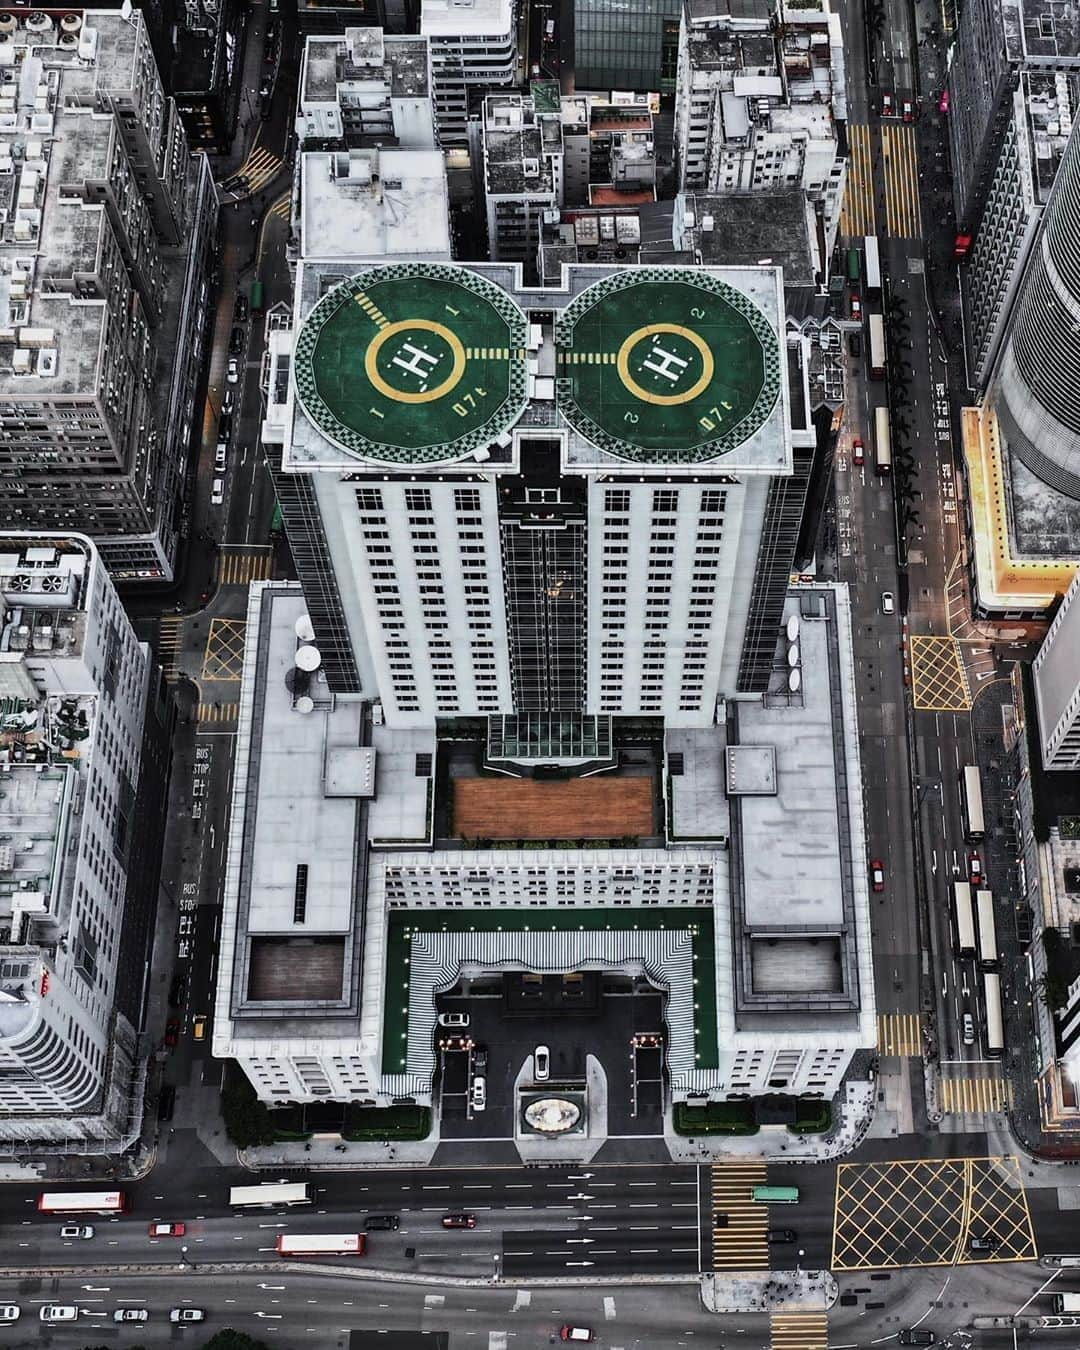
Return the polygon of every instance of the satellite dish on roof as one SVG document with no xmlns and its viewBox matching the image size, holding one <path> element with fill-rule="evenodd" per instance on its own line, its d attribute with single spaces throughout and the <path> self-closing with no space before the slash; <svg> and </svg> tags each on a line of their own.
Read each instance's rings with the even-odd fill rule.
<svg viewBox="0 0 1080 1350">
<path fill-rule="evenodd" d="M 798 666 L 800 657 L 798 645 L 794 643 L 788 648 L 787 656 L 787 660 L 789 667 L 794 668 Z"/>
<path fill-rule="evenodd" d="M 310 696 L 304 695 L 296 700 L 295 707 L 296 712 L 303 714 L 308 714 L 312 712 L 315 706 L 314 701 Z"/>
<path fill-rule="evenodd" d="M 313 641 L 314 637 L 314 630 L 309 616 L 306 612 L 297 618 L 294 627 L 296 636 L 300 642 L 309 643 Z"/>
<path fill-rule="evenodd" d="M 786 628 L 786 632 L 787 640 L 792 643 L 796 641 L 799 633 L 799 615 L 793 614 L 788 617 Z"/>
<path fill-rule="evenodd" d="M 793 693 L 798 691 L 801 683 L 801 672 L 797 669 L 792 669 L 789 674 L 788 681 L 788 688 Z"/>
<path fill-rule="evenodd" d="M 321 664 L 321 654 L 317 648 L 312 645 L 304 644 L 297 649 L 294 658 L 294 664 L 300 670 L 311 673 L 315 671 Z"/>
</svg>

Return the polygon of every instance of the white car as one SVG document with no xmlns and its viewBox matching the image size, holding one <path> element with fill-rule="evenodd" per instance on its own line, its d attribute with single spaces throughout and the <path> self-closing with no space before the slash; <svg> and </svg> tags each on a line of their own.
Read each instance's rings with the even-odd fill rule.
<svg viewBox="0 0 1080 1350">
<path fill-rule="evenodd" d="M 13 1322 L 18 1320 L 21 1314 L 21 1308 L 17 1305 L 0 1305 L 0 1322 Z"/>
<path fill-rule="evenodd" d="M 227 382 L 234 385 L 238 383 L 240 371 L 239 362 L 235 356 L 228 359 L 226 376 Z"/>
<path fill-rule="evenodd" d="M 79 1315 L 79 1310 L 77 1306 L 67 1305 L 44 1305 L 39 1311 L 39 1320 L 43 1323 L 54 1323 L 73 1322 L 77 1320 Z"/>
<path fill-rule="evenodd" d="M 175 1308 L 170 1311 L 170 1323 L 196 1323 L 205 1321 L 206 1315 L 204 1309 L 192 1308 Z"/>
<path fill-rule="evenodd" d="M 882 592 L 881 601 L 882 614 L 891 615 L 895 613 L 895 598 L 893 593 L 889 591 Z"/>
<path fill-rule="evenodd" d="M 214 479 L 212 485 L 211 504 L 215 505 L 219 505 L 223 503 L 224 491 L 224 479 L 219 477 Z"/>
<path fill-rule="evenodd" d="M 549 1048 L 545 1045 L 538 1045 L 534 1052 L 534 1079 L 539 1082 L 547 1081 L 550 1076 L 550 1055 Z"/>
<path fill-rule="evenodd" d="M 123 1308 L 113 1311 L 113 1321 L 117 1323 L 142 1323 L 149 1320 L 149 1312 L 143 1308 Z"/>
<path fill-rule="evenodd" d="M 483 1112 L 486 1108 L 486 1079 L 479 1075 L 473 1078 L 471 1097 L 472 1109 L 474 1113 Z"/>
<path fill-rule="evenodd" d="M 445 1028 L 463 1028 L 468 1026 L 470 1021 L 470 1015 L 465 1012 L 441 1012 L 438 1017 L 438 1025 Z"/>
<path fill-rule="evenodd" d="M 93 1239 L 95 1231 L 94 1227 L 90 1225 L 63 1225 L 60 1230 L 60 1237 L 63 1239 L 84 1240 Z"/>
</svg>

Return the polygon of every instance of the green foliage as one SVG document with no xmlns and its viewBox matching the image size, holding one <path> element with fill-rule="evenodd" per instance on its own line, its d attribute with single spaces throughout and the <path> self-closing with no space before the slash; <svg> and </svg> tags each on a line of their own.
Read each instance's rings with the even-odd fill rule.
<svg viewBox="0 0 1080 1350">
<path fill-rule="evenodd" d="M 406 1141 L 418 1141 L 427 1138 L 431 1130 L 431 1111 L 429 1107 L 401 1105 L 387 1108 L 379 1108 L 351 1106 L 347 1109 L 345 1122 L 342 1132 L 343 1138 L 354 1142 L 391 1140 Z"/>
<path fill-rule="evenodd" d="M 794 1133 L 800 1134 L 823 1133 L 830 1127 L 832 1120 L 832 1111 L 830 1102 L 815 1099 L 807 1100 L 800 1099 L 797 1103 L 795 1120 L 788 1127 Z"/>
<path fill-rule="evenodd" d="M 268 1350 L 266 1343 L 243 1332 L 230 1328 L 223 1328 L 203 1344 L 203 1350 Z"/>
<path fill-rule="evenodd" d="M 222 1093 L 222 1113 L 228 1139 L 241 1148 L 275 1143 L 276 1133 L 267 1107 L 258 1101 L 254 1089 L 247 1078 L 241 1074 L 235 1074 Z"/>
<path fill-rule="evenodd" d="M 684 1136 L 729 1135 L 753 1135 L 759 1131 L 754 1104 L 750 1102 L 713 1102 L 700 1106 L 682 1102 L 674 1104 L 673 1121 L 675 1132 Z"/>
</svg>

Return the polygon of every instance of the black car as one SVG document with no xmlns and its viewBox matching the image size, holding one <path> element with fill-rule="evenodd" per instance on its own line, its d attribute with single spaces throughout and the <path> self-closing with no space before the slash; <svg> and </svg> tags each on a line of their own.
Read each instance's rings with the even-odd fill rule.
<svg viewBox="0 0 1080 1350">
<path fill-rule="evenodd" d="M 848 350 L 850 355 L 856 358 L 861 355 L 861 335 L 855 331 L 848 334 Z"/>
<path fill-rule="evenodd" d="M 900 1345 L 909 1346 L 933 1346 L 936 1342 L 936 1336 L 932 1331 L 923 1329 L 905 1329 L 900 1331 L 898 1340 Z"/>
<path fill-rule="evenodd" d="M 178 1008 L 184 1004 L 187 991 L 187 981 L 185 976 L 177 974 L 171 982 L 168 998 L 169 1007 Z"/>
<path fill-rule="evenodd" d="M 991 1233 L 983 1237 L 969 1237 L 969 1251 L 991 1253 L 998 1251 L 1002 1245 L 1001 1239 Z"/>
<path fill-rule="evenodd" d="M 238 294 L 235 300 L 234 307 L 234 318 L 237 323 L 243 323 L 247 321 L 249 314 L 249 306 L 247 297 L 242 294 Z"/>
<path fill-rule="evenodd" d="M 371 1214 L 366 1217 L 364 1224 L 365 1232 L 382 1231 L 397 1231 L 400 1224 L 399 1216 L 386 1214 Z"/>
<path fill-rule="evenodd" d="M 231 354 L 236 355 L 242 352 L 244 346 L 245 336 L 243 328 L 237 326 L 232 329 L 230 337 L 229 350 Z"/>
<path fill-rule="evenodd" d="M 478 1044 L 473 1047 L 473 1069 L 474 1073 L 483 1073 L 486 1071 L 488 1062 L 488 1050 L 486 1046 Z"/>
<path fill-rule="evenodd" d="M 164 1085 L 160 1090 L 157 1107 L 157 1116 L 159 1121 L 168 1121 L 172 1119 L 175 1105 L 176 1088 L 172 1085 Z"/>
<path fill-rule="evenodd" d="M 778 1228 L 776 1229 L 769 1229 L 767 1235 L 767 1240 L 769 1244 L 792 1244 L 798 1239 L 795 1231 L 788 1228 Z"/>
</svg>

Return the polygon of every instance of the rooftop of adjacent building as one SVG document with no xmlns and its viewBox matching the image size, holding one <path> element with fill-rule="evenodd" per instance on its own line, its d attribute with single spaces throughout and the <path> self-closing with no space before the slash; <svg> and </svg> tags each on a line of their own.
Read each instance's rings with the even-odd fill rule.
<svg viewBox="0 0 1080 1350">
<path fill-rule="evenodd" d="M 692 249 L 704 265 L 741 266 L 782 266 L 785 289 L 817 286 L 810 237 L 813 209 L 800 189 L 790 189 L 712 194 L 682 193 L 675 213 L 678 246 Z"/>
<path fill-rule="evenodd" d="M 1044 484 L 1012 456 L 1002 442 L 997 419 L 991 408 L 971 408 L 962 410 L 962 448 L 965 464 L 975 553 L 974 562 L 978 595 L 984 607 L 1006 611 L 1045 609 L 1072 581 L 1080 554 L 1080 504 Z"/>
<path fill-rule="evenodd" d="M 1018 95 L 1026 111 L 1027 127 L 1032 149 L 1031 160 L 1034 191 L 1038 202 L 1044 205 L 1048 198 L 1071 131 L 1080 100 L 1080 74 L 1063 72 L 1023 71 Z"/>
<path fill-rule="evenodd" d="M 427 38 L 388 35 L 378 28 L 348 27 L 343 36 L 309 35 L 306 40 L 301 75 L 301 102 L 335 102 L 340 86 L 370 86 L 371 82 L 386 82 L 393 98 L 417 98 L 429 94 L 429 56 Z"/>
<path fill-rule="evenodd" d="M 442 153 L 432 150 L 363 149 L 337 152 L 307 152 L 301 158 L 300 229 L 302 255 L 307 258 L 410 257 L 446 257 L 451 245 L 445 166 Z"/>
<path fill-rule="evenodd" d="M 464 39 L 474 36 L 504 37 L 512 34 L 514 21 L 514 0 L 421 0 L 420 31 L 424 36 L 451 39 Z"/>
<path fill-rule="evenodd" d="M 764 23 L 768 21 L 776 6 L 776 0 L 686 0 L 683 19 L 694 25 L 718 25 L 757 20 Z"/>
<path fill-rule="evenodd" d="M 485 179 L 488 194 L 552 194 L 556 188 L 550 156 L 562 150 L 560 119 L 557 113 L 537 115 L 531 100 L 517 95 L 490 95 L 484 102 L 483 131 Z"/>
<path fill-rule="evenodd" d="M 1080 16 L 1072 5 L 1057 5 L 1051 0 L 1001 0 L 1001 11 L 1006 49 L 1010 60 L 1020 62 L 1031 60 L 1047 63 L 1080 57 Z"/>
</svg>

